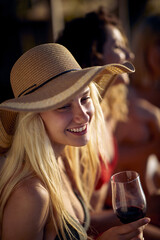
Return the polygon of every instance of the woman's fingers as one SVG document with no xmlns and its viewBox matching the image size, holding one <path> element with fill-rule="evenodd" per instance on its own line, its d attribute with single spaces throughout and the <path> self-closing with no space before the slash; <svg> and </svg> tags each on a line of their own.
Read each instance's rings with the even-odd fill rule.
<svg viewBox="0 0 160 240">
<path fill-rule="evenodd" d="M 138 240 L 136 239 L 141 240 L 139 239 L 143 240 L 143 228 L 139 227 L 141 228 L 136 229 L 129 233 L 121 235 L 121 239 L 126 240 L 132 240 L 130 239 L 134 240 Z"/>
<path fill-rule="evenodd" d="M 137 220 L 137 221 L 127 224 L 121 226 L 121 228 L 119 230 L 119 234 L 123 235 L 124 234 L 130 233 L 137 230 L 138 233 L 138 230 L 140 235 L 140 232 L 144 230 L 145 226 L 150 222 L 150 218 L 145 217 L 145 218 Z"/>
<path fill-rule="evenodd" d="M 141 240 L 139 239 L 143 240 L 143 231 L 146 225 L 150 222 L 150 218 L 143 218 L 131 223 L 125 224 L 118 226 L 112 228 L 108 230 L 98 237 L 97 240 L 111 240 L 109 239 L 116 240 Z"/>
</svg>

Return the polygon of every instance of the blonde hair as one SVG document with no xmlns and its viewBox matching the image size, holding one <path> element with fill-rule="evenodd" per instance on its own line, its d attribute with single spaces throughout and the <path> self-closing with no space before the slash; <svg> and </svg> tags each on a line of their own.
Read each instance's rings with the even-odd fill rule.
<svg viewBox="0 0 160 240">
<path fill-rule="evenodd" d="M 12 145 L 8 153 L 4 164 L 0 174 L 0 220 L 2 222 L 4 207 L 12 192 L 24 178 L 30 178 L 36 175 L 42 181 L 50 195 L 50 214 L 55 228 L 58 235 L 59 229 L 62 234 L 63 238 L 65 238 L 64 227 L 69 234 L 71 234 L 67 226 L 67 222 L 70 224 L 80 232 L 81 231 L 65 209 L 63 204 L 61 186 L 62 183 L 60 171 L 53 149 L 47 134 L 42 120 L 39 114 L 35 113 L 20 113 L 18 116 L 16 132 L 15 132 Z M 83 147 L 78 147 L 66 146 L 65 152 L 66 154 L 66 158 L 70 167 L 72 176 L 75 182 L 78 191 L 89 208 L 90 198 L 94 189 L 99 165 L 98 150 L 103 147 L 103 134 L 105 137 L 104 122 L 102 111 L 99 102 L 99 98 L 97 88 L 92 82 L 90 85 L 91 95 L 95 109 L 95 114 L 91 123 L 91 137 L 89 143 Z M 54 174 L 52 173 L 54 168 Z"/>
<path fill-rule="evenodd" d="M 128 89 L 126 85 L 122 83 L 123 84 L 116 84 L 110 87 L 106 94 L 105 95 L 102 101 L 101 106 L 106 117 L 110 117 L 116 121 L 116 123 L 119 121 L 125 122 L 127 120 L 128 116 Z"/>
</svg>

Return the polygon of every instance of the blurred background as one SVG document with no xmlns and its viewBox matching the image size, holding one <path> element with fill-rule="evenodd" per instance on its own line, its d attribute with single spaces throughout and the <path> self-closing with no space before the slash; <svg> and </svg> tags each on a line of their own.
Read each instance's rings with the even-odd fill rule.
<svg viewBox="0 0 160 240">
<path fill-rule="evenodd" d="M 12 66 L 22 53 L 34 46 L 42 43 L 51 42 L 55 42 L 58 36 L 65 26 L 65 22 L 77 17 L 82 16 L 86 13 L 96 9 L 100 6 L 104 6 L 111 12 L 115 13 L 121 20 L 129 40 L 131 40 L 133 28 L 141 18 L 151 13 L 160 12 L 160 0 L 87 0 L 0 0 L 0 26 L 1 34 L 0 57 L 0 102 L 12 97 L 13 95 L 10 87 L 9 80 L 10 71 Z"/>
</svg>

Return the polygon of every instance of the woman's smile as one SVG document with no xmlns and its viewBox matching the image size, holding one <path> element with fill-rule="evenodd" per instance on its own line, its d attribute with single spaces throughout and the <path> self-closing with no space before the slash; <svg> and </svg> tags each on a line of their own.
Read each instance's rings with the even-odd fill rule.
<svg viewBox="0 0 160 240">
<path fill-rule="evenodd" d="M 71 129 L 67 129 L 67 131 L 77 135 L 81 134 L 80 135 L 86 134 L 85 133 L 87 132 L 87 124 L 83 125 L 85 126 L 70 128 Z"/>
</svg>

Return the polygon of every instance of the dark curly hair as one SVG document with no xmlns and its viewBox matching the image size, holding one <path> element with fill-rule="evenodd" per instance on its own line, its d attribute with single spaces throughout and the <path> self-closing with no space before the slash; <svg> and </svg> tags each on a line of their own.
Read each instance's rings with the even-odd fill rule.
<svg viewBox="0 0 160 240">
<path fill-rule="evenodd" d="M 69 22 L 67 22 L 63 32 L 60 35 L 57 41 L 59 43 L 67 47 L 76 59 L 81 66 L 82 67 L 89 67 L 94 65 L 92 61 L 95 56 L 92 55 L 94 55 L 93 50 L 93 44 L 95 49 L 96 47 L 96 52 L 101 53 L 103 52 L 103 48 L 104 44 L 107 40 L 107 36 L 106 27 L 108 25 L 113 25 L 117 27 L 122 33 L 125 37 L 121 24 L 116 16 L 107 12 L 106 12 L 104 8 L 100 7 L 97 11 L 91 12 L 82 17 L 74 19 Z"/>
</svg>

